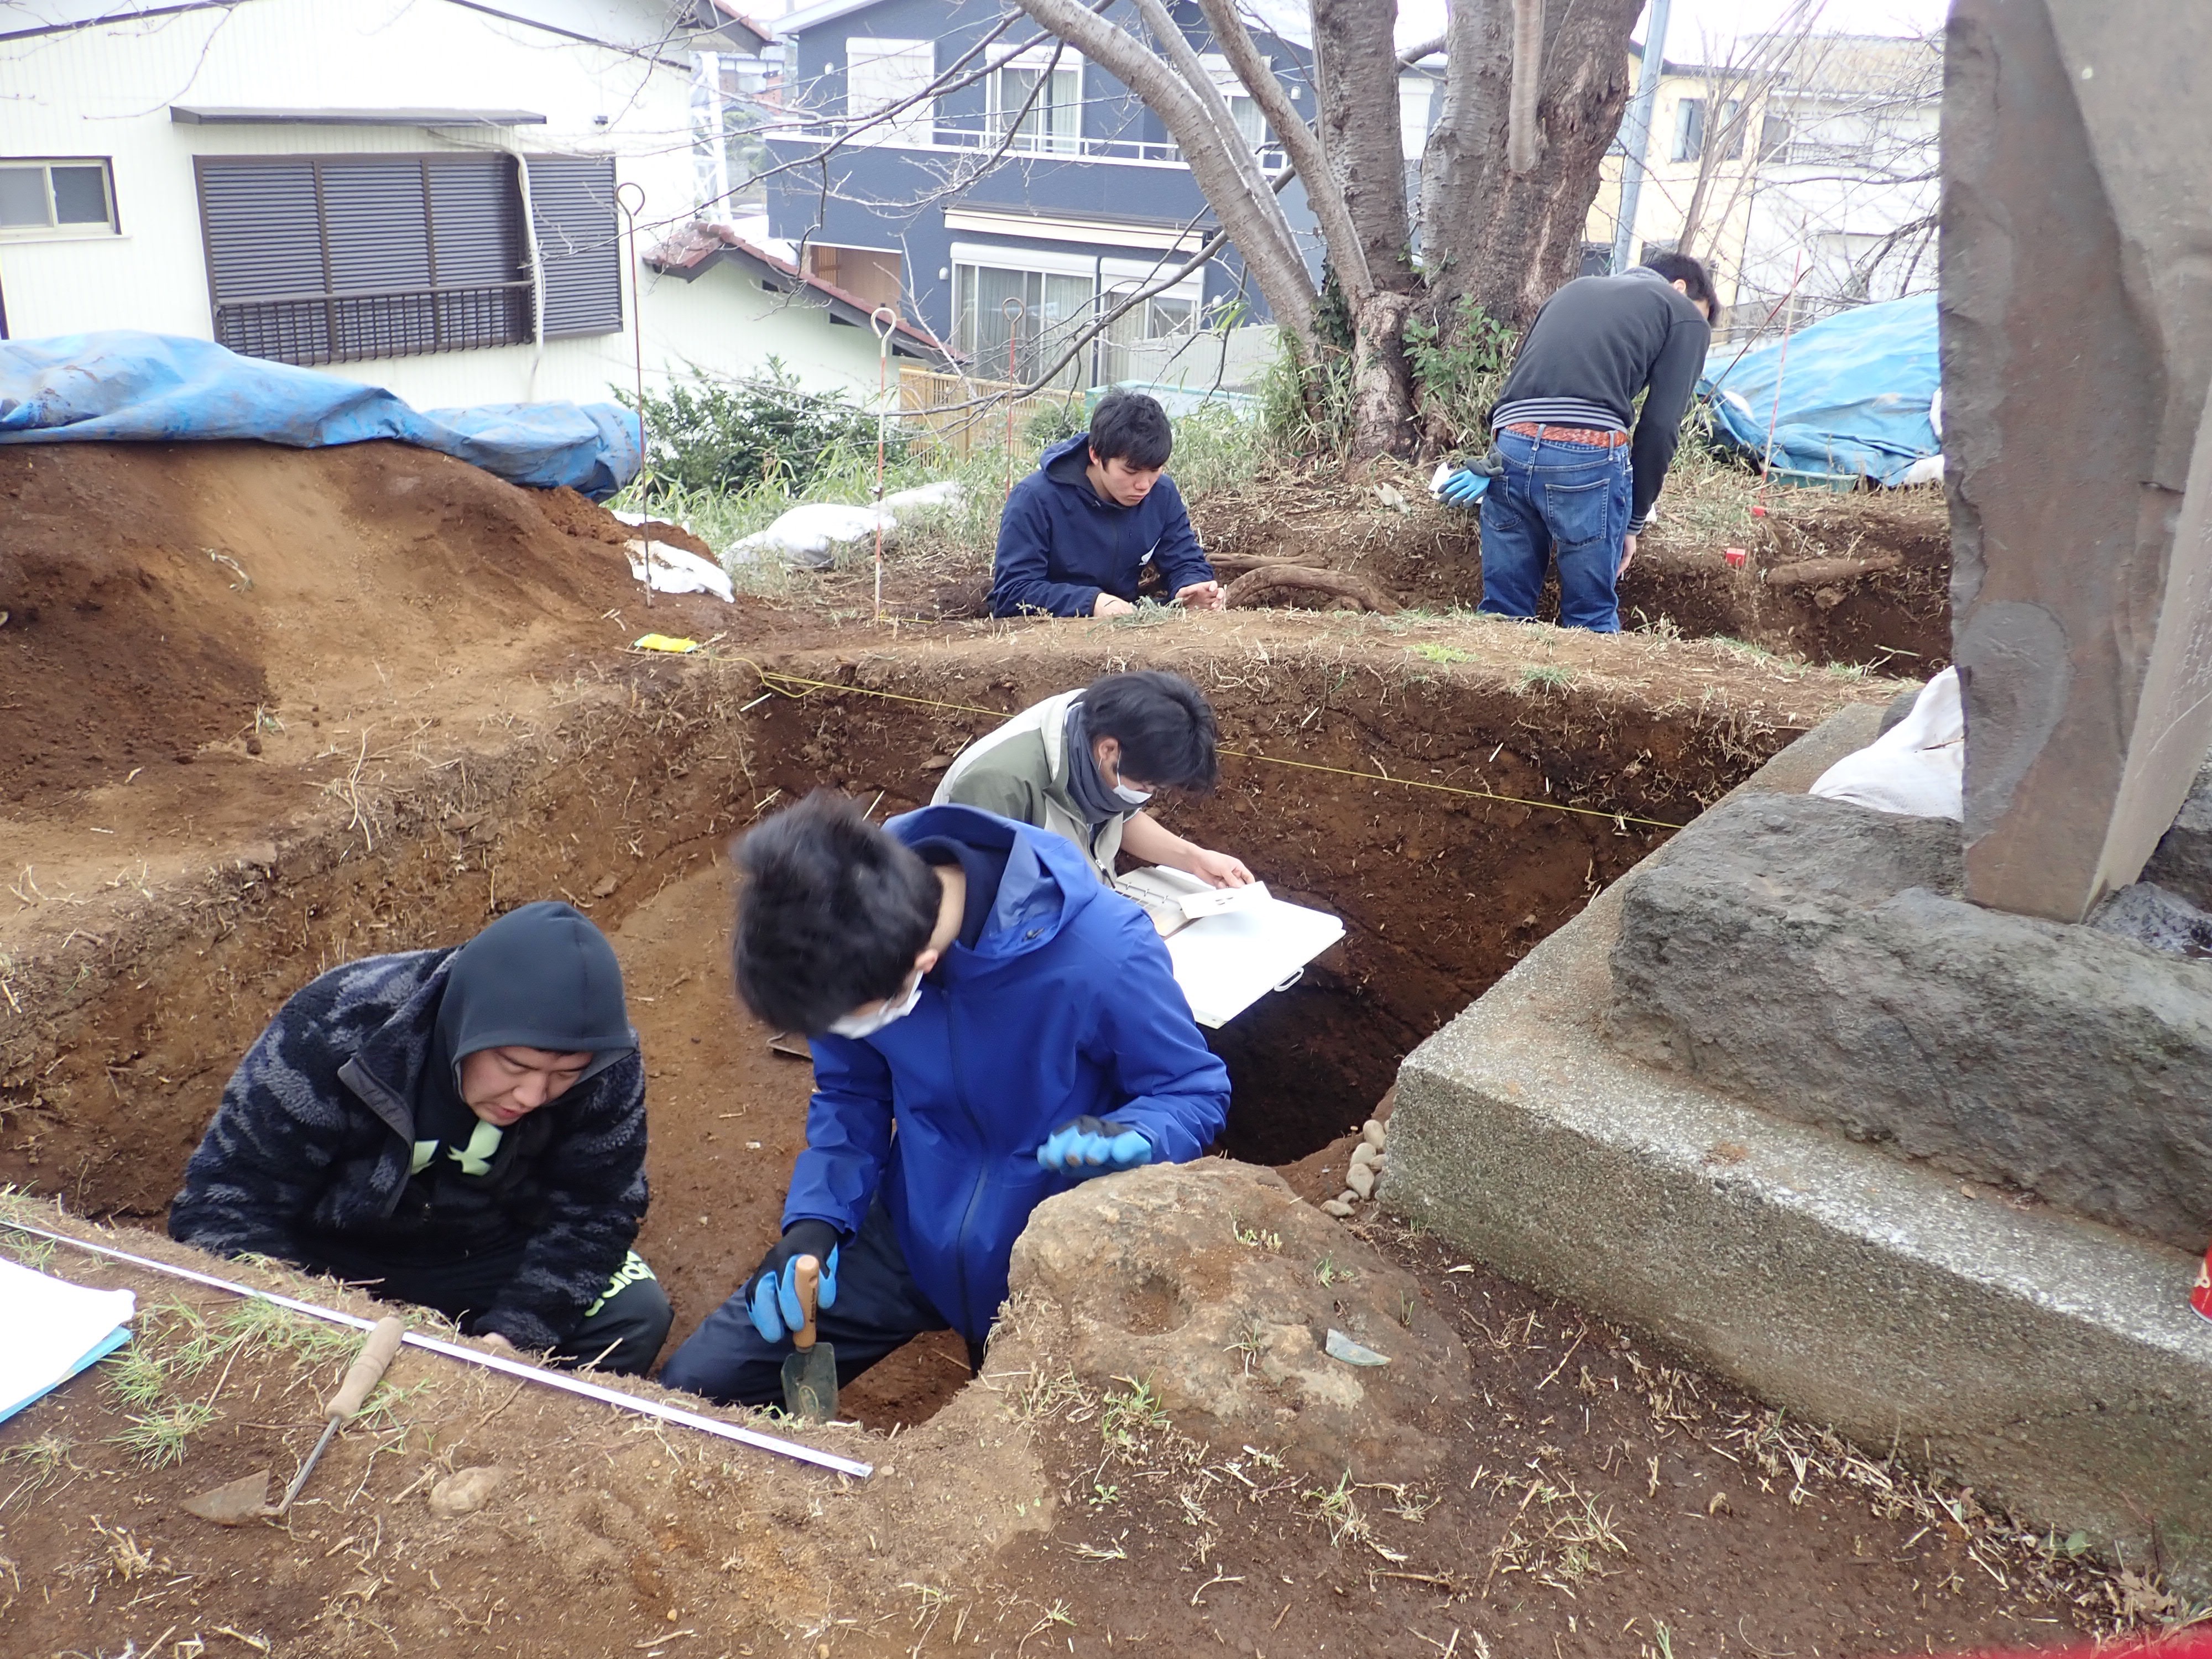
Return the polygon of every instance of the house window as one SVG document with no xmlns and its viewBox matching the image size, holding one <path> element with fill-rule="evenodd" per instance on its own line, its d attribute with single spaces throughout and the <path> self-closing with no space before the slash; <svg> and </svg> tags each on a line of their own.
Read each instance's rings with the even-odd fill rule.
<svg viewBox="0 0 2212 1659">
<path fill-rule="evenodd" d="M 902 258 L 898 252 L 809 243 L 806 249 L 810 274 L 840 289 L 868 306 L 900 307 L 902 298 Z"/>
<path fill-rule="evenodd" d="M 861 143 L 927 145 L 932 141 L 934 118 L 932 101 L 926 95 L 935 78 L 935 50 L 933 41 L 854 37 L 848 38 L 846 96 L 848 118 L 859 120 L 898 106 L 897 112 L 854 134 L 854 142 Z"/>
<path fill-rule="evenodd" d="M 1699 161 L 1706 143 L 1707 100 L 1684 98 L 1677 103 L 1674 141 L 1670 158 L 1674 162 Z M 1728 161 L 1741 159 L 1744 147 L 1744 124 L 1741 119 L 1741 100 L 1729 100 L 1723 103 L 1720 118 L 1724 148 L 1716 158 Z"/>
<path fill-rule="evenodd" d="M 1195 274 L 1166 293 L 1152 295 L 1134 305 L 1109 324 L 1101 348 L 1099 380 L 1103 382 L 1150 382 L 1162 378 L 1172 362 L 1196 336 L 1202 295 L 1202 278 Z M 1107 290 L 1101 308 L 1107 313 L 1151 283 L 1121 279 Z"/>
<path fill-rule="evenodd" d="M 1037 379 L 1091 319 L 1095 284 L 1091 276 L 957 262 L 955 268 L 956 348 L 968 358 L 972 375 L 1025 385 Z M 1087 383 L 1085 354 L 1080 352 L 1053 378 L 1053 384 L 1072 387 Z"/>
<path fill-rule="evenodd" d="M 990 75 L 988 95 L 989 129 L 994 142 L 1005 141 L 1010 149 L 1019 152 L 1076 153 L 1081 146 L 1082 66 L 1073 55 L 1063 50 L 1055 65 L 1050 47 L 1028 52 Z"/>
<path fill-rule="evenodd" d="M 196 165 L 216 339 L 244 355 L 311 364 L 527 343 L 533 337 L 534 290 L 522 217 L 522 181 L 514 159 L 501 155 L 201 157 Z M 612 162 L 605 158 L 532 158 L 527 165 L 543 275 L 546 337 L 609 332 L 621 326 L 620 256 L 612 200 Z"/>
<path fill-rule="evenodd" d="M 55 234 L 113 234 L 117 228 L 109 163 L 99 158 L 23 159 L 0 159 L 0 238 L 21 240 Z"/>
<path fill-rule="evenodd" d="M 1268 134 L 1265 118 L 1256 100 L 1249 94 L 1224 56 L 1207 55 L 1200 58 L 1202 66 L 1224 100 L 1242 137 L 1256 153 L 1268 143 Z"/>
</svg>

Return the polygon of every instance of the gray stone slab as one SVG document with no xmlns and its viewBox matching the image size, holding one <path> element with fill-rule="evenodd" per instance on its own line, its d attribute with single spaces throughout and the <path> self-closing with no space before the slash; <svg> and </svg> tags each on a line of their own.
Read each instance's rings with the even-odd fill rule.
<svg viewBox="0 0 2212 1659">
<path fill-rule="evenodd" d="M 2176 811 L 2212 732 L 2212 422 L 2203 419 L 2212 356 L 2212 103 L 2193 82 L 2212 55 L 2212 9 L 2157 0 L 1955 0 L 1948 25 L 1943 109 L 1940 303 L 1947 478 L 1951 501 L 1954 651 L 1966 709 L 1965 823 L 1968 895 L 1979 903 L 2070 922 L 2136 876 Z"/>
<path fill-rule="evenodd" d="M 2212 1328 L 2186 1306 L 2195 1265 L 2186 1255 L 2048 1212 L 2022 1212 L 1991 1196 L 1966 1197 L 1951 1178 L 1736 1103 L 1613 1053 L 1596 1033 L 1620 905 L 1605 894 L 1408 1058 L 1399 1077 L 1383 1207 L 1444 1236 L 1505 1273 L 1657 1339 L 1772 1403 L 1966 1480 L 2031 1524 L 2083 1530 L 2142 1559 L 2154 1522 L 2167 1560 L 2203 1583 L 2212 1571 Z"/>
<path fill-rule="evenodd" d="M 1963 901 L 1956 824 L 1802 796 L 1744 793 L 1705 814 L 1617 884 L 1620 925 L 1602 1007 L 1606 1033 L 1624 1053 L 1749 1103 L 1977 1180 L 2001 1183 L 2180 1249 L 2202 1250 L 2212 1229 L 2212 962 L 2176 957 L 2106 931 L 1984 908 Z"/>
</svg>

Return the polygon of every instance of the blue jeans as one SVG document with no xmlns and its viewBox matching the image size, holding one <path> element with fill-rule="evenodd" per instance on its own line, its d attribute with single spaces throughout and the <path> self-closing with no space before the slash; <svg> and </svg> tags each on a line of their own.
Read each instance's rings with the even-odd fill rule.
<svg viewBox="0 0 2212 1659">
<path fill-rule="evenodd" d="M 1480 552 L 1484 590 L 1481 613 L 1533 619 L 1548 562 L 1556 549 L 1561 593 L 1559 624 L 1601 632 L 1620 631 L 1615 585 L 1632 506 L 1632 469 L 1628 446 L 1600 448 L 1547 437 L 1541 441 L 1501 429 L 1494 437 L 1506 469 L 1486 490 L 1480 507 Z"/>
</svg>

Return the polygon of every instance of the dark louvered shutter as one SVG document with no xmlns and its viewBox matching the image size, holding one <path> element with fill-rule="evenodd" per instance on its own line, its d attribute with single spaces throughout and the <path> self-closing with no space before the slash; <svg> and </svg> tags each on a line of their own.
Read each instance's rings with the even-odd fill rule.
<svg viewBox="0 0 2212 1659">
<path fill-rule="evenodd" d="M 529 340 L 531 337 L 530 288 L 516 165 L 508 156 L 487 155 L 432 159 L 425 163 L 430 201 L 434 264 L 439 293 L 440 346 L 448 349 Z"/>
<path fill-rule="evenodd" d="M 531 157 L 527 164 L 535 232 L 543 267 L 543 332 L 548 338 L 616 332 L 623 327 L 622 252 L 614 197 L 616 180 L 612 158 Z"/>
<path fill-rule="evenodd" d="M 332 295 L 345 297 L 333 303 L 336 355 L 343 359 L 434 350 L 437 343 L 423 162 L 415 157 L 374 157 L 324 161 L 319 169 Z"/>
<path fill-rule="evenodd" d="M 216 339 L 240 353 L 297 363 L 317 363 L 527 342 L 532 337 L 531 303 L 515 163 L 504 155 L 352 155 L 287 158 L 204 158 L 198 163 Z"/>
<path fill-rule="evenodd" d="M 321 299 L 328 289 L 313 161 L 302 158 L 207 158 L 198 162 L 202 216 L 216 337 L 221 343 L 244 355 L 307 364 L 331 361 L 330 315 Z"/>
</svg>

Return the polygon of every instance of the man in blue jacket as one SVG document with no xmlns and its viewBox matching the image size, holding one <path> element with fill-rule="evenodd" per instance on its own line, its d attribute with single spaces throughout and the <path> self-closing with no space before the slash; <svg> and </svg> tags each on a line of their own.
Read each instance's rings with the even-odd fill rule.
<svg viewBox="0 0 2212 1659">
<path fill-rule="evenodd" d="M 1088 432 L 1053 445 L 1042 457 L 1038 469 L 1013 488 L 1003 513 L 989 602 L 994 616 L 1110 617 L 1133 611 L 1143 568 L 1157 560 L 1167 592 L 1188 609 L 1222 609 L 1224 602 L 1175 483 L 1164 473 L 1174 442 L 1168 419 L 1158 401 L 1145 394 L 1117 391 L 1103 398 L 1094 411 Z"/>
<path fill-rule="evenodd" d="M 1006 1291 L 1010 1249 L 1037 1204 L 1091 1175 L 1200 1156 L 1225 1121 L 1227 1072 L 1201 1040 L 1159 938 L 1141 909 L 1102 886 L 1082 855 L 1062 837 L 965 806 L 930 806 L 875 827 L 845 798 L 820 791 L 747 836 L 737 854 L 745 879 L 733 956 L 738 994 L 763 1022 L 811 1033 L 816 1086 L 777 1243 L 751 1277 L 672 1356 L 659 1380 L 728 1404 L 779 1402 L 781 1364 L 800 1320 L 793 1271 L 801 1255 L 821 1261 L 819 1336 L 836 1346 L 841 1385 L 923 1331 L 957 1328 L 975 1363 Z"/>
</svg>

